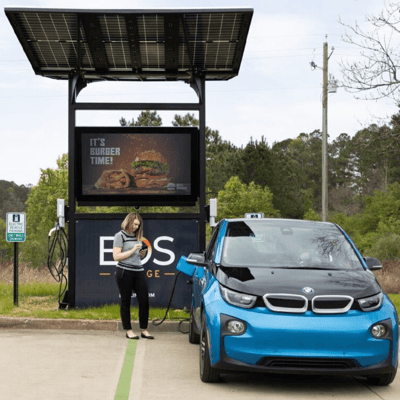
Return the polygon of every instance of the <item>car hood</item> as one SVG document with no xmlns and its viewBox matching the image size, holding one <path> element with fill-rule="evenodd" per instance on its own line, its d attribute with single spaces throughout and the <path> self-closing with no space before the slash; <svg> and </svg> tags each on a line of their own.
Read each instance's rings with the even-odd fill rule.
<svg viewBox="0 0 400 400">
<path fill-rule="evenodd" d="M 310 298 L 320 295 L 347 295 L 356 298 L 366 297 L 378 293 L 381 289 L 373 274 L 367 270 L 353 271 L 335 270 L 301 269 L 263 268 L 237 268 L 225 267 L 219 266 L 216 276 L 217 280 L 224 286 L 240 292 L 260 296 L 276 293 L 302 295 Z M 305 287 L 310 287 L 315 291 L 310 295 L 306 295 L 301 291 Z"/>
</svg>

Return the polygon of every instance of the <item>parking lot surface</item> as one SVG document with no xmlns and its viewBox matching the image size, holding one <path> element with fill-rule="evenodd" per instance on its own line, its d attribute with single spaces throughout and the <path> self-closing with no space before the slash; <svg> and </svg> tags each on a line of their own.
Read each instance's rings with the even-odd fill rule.
<svg viewBox="0 0 400 400">
<path fill-rule="evenodd" d="M 125 337 L 125 332 L 0 329 L 0 352 L 1 356 L 0 373 L 0 399 L 13 399 L 45 400 L 82 399 L 89 400 L 116 399 L 143 400 L 174 399 L 207 400 L 216 398 L 220 400 L 251 399 L 358 399 L 367 400 L 371 399 L 398 400 L 400 391 L 400 373 L 389 387 L 367 386 L 360 381 L 350 378 L 336 377 L 280 375 L 256 375 L 246 374 L 222 375 L 221 383 L 207 384 L 200 381 L 198 367 L 198 345 L 189 344 L 187 336 L 177 332 L 157 332 L 153 341 L 141 339 L 137 342 L 130 385 L 123 390 L 118 391 L 118 382 L 123 371 L 129 342 Z"/>
</svg>

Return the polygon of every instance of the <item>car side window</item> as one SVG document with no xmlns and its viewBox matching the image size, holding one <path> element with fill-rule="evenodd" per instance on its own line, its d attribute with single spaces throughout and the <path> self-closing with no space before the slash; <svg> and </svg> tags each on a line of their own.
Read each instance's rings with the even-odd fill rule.
<svg viewBox="0 0 400 400">
<path fill-rule="evenodd" d="M 215 229 L 212 235 L 211 240 L 208 247 L 206 251 L 206 258 L 208 261 L 212 261 L 213 260 L 216 249 L 216 246 L 219 229 L 219 224 Z"/>
</svg>

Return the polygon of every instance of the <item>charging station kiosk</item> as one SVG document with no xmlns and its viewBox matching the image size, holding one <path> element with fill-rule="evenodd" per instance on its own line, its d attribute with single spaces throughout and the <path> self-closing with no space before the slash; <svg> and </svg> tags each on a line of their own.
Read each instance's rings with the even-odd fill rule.
<svg viewBox="0 0 400 400">
<path fill-rule="evenodd" d="M 253 13 L 250 8 L 141 10 L 87 10 L 20 8 L 5 8 L 5 12 L 36 74 L 47 78 L 68 80 L 69 196 L 63 217 L 68 224 L 68 306 L 73 307 L 119 302 L 113 272 L 115 268 L 110 254 L 110 240 L 119 229 L 125 214 L 83 214 L 77 212 L 77 205 L 120 205 L 136 207 L 152 205 L 171 206 L 198 205 L 198 212 L 187 214 L 142 214 L 152 253 L 145 266 L 148 271 L 150 299 L 150 306 L 165 306 L 172 287 L 176 264 L 180 256 L 205 249 L 206 199 L 205 165 L 206 155 L 205 119 L 206 107 L 206 81 L 226 81 L 238 75 Z M 86 192 L 82 189 L 82 143 L 84 134 L 119 135 L 109 127 L 76 127 L 76 112 L 80 110 L 166 110 L 199 112 L 199 126 L 195 146 L 191 148 L 191 167 L 197 171 L 192 177 L 190 193 L 174 196 L 164 193 L 132 191 L 125 194 Z M 79 93 L 90 83 L 104 81 L 144 82 L 165 81 L 181 81 L 189 84 L 198 96 L 198 103 L 94 103 L 77 101 Z M 190 288 L 186 285 L 179 285 L 172 307 L 182 307 L 188 303 Z M 144 128 L 141 132 L 129 132 L 133 135 L 166 135 L 164 131 L 148 131 Z M 179 128 L 171 134 L 180 134 Z"/>
</svg>

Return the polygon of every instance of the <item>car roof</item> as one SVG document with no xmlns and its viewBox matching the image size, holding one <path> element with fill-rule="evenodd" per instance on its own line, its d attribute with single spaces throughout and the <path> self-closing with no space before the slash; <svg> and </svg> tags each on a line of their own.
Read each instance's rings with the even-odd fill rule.
<svg viewBox="0 0 400 400">
<path fill-rule="evenodd" d="M 293 219 L 275 218 L 226 218 L 222 220 L 224 220 L 228 222 L 236 222 L 247 221 L 251 220 L 252 221 L 265 221 L 269 220 L 280 221 L 284 222 L 284 221 L 297 223 L 301 223 L 308 224 L 306 223 L 313 224 L 321 224 L 333 226 L 337 225 L 331 222 L 314 221 L 308 220 Z"/>
</svg>

